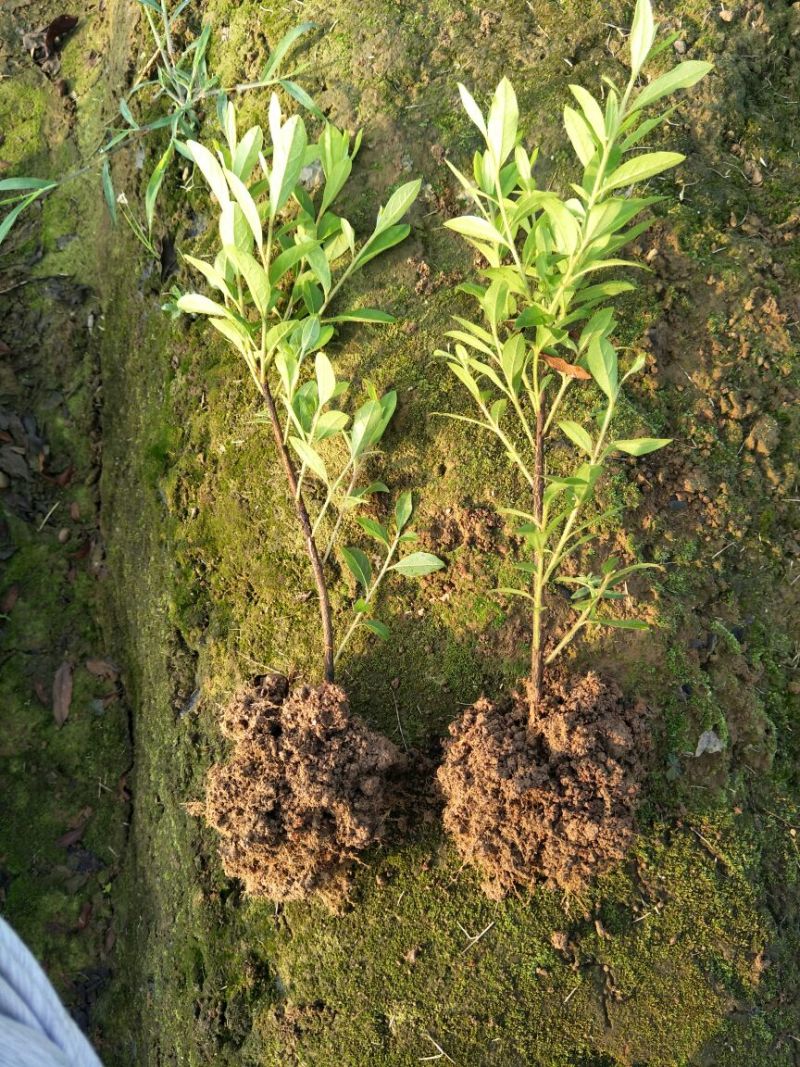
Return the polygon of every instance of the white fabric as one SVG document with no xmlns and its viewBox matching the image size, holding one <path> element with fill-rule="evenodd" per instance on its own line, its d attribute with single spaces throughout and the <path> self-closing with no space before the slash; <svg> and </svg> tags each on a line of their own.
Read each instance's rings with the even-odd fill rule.
<svg viewBox="0 0 800 1067">
<path fill-rule="evenodd" d="M 0 916 L 0 1067 L 103 1067 L 90 1045 L 61 1003 L 47 977 L 33 956 L 5 921 Z"/>
</svg>

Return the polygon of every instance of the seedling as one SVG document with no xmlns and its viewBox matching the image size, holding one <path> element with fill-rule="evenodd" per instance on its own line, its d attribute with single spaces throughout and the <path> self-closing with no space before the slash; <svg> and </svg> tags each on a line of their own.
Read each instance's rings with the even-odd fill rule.
<svg viewBox="0 0 800 1067">
<path fill-rule="evenodd" d="M 598 572 L 567 576 L 563 565 L 596 539 L 598 528 L 612 513 L 586 515 L 598 481 L 617 452 L 639 457 L 670 444 L 662 438 L 615 439 L 611 429 L 625 383 L 646 365 L 642 354 L 621 368 L 613 336 L 617 325 L 610 301 L 635 286 L 612 275 L 635 264 L 615 254 L 650 225 L 640 213 L 664 197 L 632 194 L 635 187 L 683 162 L 680 153 L 642 150 L 644 142 L 675 110 L 645 118 L 652 106 L 678 90 L 693 86 L 712 69 L 709 63 L 687 60 L 642 86 L 638 81 L 647 64 L 671 45 L 674 36 L 655 46 L 656 28 L 649 0 L 637 0 L 630 40 L 630 74 L 624 88 L 604 76 L 604 106 L 580 85 L 569 86 L 578 106 L 564 108 L 564 127 L 584 173 L 567 198 L 537 187 L 533 172 L 537 152 L 529 154 L 520 142 L 517 98 L 508 79 L 500 81 L 486 117 L 464 85 L 458 85 L 463 107 L 484 138 L 486 149 L 474 155 L 472 179 L 448 163 L 476 210 L 445 225 L 465 237 L 486 261 L 482 283 L 461 286 L 479 302 L 482 322 L 457 317 L 453 351 L 439 352 L 476 402 L 478 416 L 449 415 L 496 436 L 531 496 L 530 510 L 506 507 L 531 555 L 517 566 L 531 584 L 498 591 L 531 602 L 532 622 L 530 709 L 533 714 L 542 697 L 544 672 L 585 628 L 601 625 L 646 630 L 642 621 L 616 618 L 603 613 L 604 602 L 624 595 L 619 588 L 630 576 L 654 565 L 621 566 L 616 558 L 607 559 Z M 547 597 L 555 582 L 572 585 L 575 617 L 562 638 L 547 650 Z M 592 389 L 599 406 L 582 423 L 562 416 L 562 406 L 569 393 Z M 556 437 L 573 451 L 572 470 L 556 476 L 547 459 Z"/>
<path fill-rule="evenodd" d="M 377 592 L 390 572 L 415 578 L 444 566 L 439 558 L 420 550 L 398 558 L 401 548 L 416 539 L 409 525 L 413 509 L 411 493 L 400 494 L 390 528 L 368 516 L 355 517 L 364 532 L 382 547 L 383 559 L 374 576 L 368 555 L 358 546 L 342 548 L 341 558 L 363 594 L 354 603 L 354 616 L 336 650 L 326 568 L 338 541 L 345 517 L 388 489 L 381 481 L 366 482 L 365 469 L 383 437 L 397 404 L 394 390 L 381 395 L 367 382 L 367 399 L 350 415 L 340 407 L 350 384 L 339 378 L 325 350 L 342 322 L 391 323 L 390 314 L 371 308 L 334 312 L 332 305 L 345 283 L 375 257 L 404 241 L 411 228 L 401 221 L 419 193 L 419 180 L 402 185 L 379 211 L 373 233 L 359 246 L 351 222 L 330 210 L 349 177 L 360 142 L 326 122 L 318 143 L 309 143 L 305 124 L 299 116 L 284 117 L 278 97 L 272 94 L 267 131 L 255 125 L 239 137 L 233 103 L 227 103 L 223 125 L 226 143 L 207 146 L 192 139 L 180 147 L 196 164 L 214 195 L 219 211 L 220 249 L 212 264 L 187 255 L 186 261 L 202 274 L 218 295 L 216 300 L 195 292 L 178 297 L 178 310 L 202 316 L 241 354 L 266 409 L 258 417 L 269 425 L 292 498 L 315 581 L 320 611 L 326 681 L 333 681 L 336 661 L 361 625 L 383 638 L 389 631 L 372 613 Z M 308 190 L 316 175 L 320 186 L 315 194 Z M 321 494 L 308 491 L 313 481 L 322 486 Z"/>
<path fill-rule="evenodd" d="M 0 206 L 10 208 L 0 223 L 0 246 L 25 208 L 60 185 L 89 173 L 101 162 L 101 184 L 112 222 L 121 214 L 149 255 L 157 256 L 153 233 L 157 200 L 166 174 L 184 140 L 196 136 L 199 129 L 201 108 L 213 100 L 222 122 L 229 97 L 257 89 L 280 87 L 310 111 L 319 115 L 318 109 L 307 93 L 293 80 L 299 70 L 286 74 L 281 71 L 284 61 L 299 38 L 315 27 L 313 23 L 305 22 L 289 30 L 271 52 L 258 79 L 224 88 L 208 70 L 207 55 L 211 37 L 211 25 L 207 23 L 198 36 L 179 52 L 174 39 L 174 26 L 190 1 L 182 0 L 171 7 L 166 0 L 137 0 L 143 11 L 153 38 L 155 49 L 132 88 L 119 102 L 119 117 L 124 125 L 112 125 L 104 141 L 85 164 L 57 181 L 24 177 L 3 179 L 0 184 Z M 164 128 L 169 129 L 169 140 L 147 183 L 144 208 L 145 222 L 139 220 L 124 195 L 116 196 L 111 177 L 110 155 L 134 141 Z M 148 98 L 149 118 L 135 118 L 133 109 L 139 96 Z"/>
</svg>

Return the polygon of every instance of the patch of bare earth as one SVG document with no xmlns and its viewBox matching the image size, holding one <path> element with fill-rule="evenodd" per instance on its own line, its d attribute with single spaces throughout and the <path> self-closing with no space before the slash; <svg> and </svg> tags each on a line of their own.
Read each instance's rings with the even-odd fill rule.
<svg viewBox="0 0 800 1067">
<path fill-rule="evenodd" d="M 238 693 L 223 713 L 222 728 L 236 744 L 229 760 L 209 771 L 205 802 L 192 807 L 220 834 L 219 851 L 226 874 L 241 879 L 248 894 L 282 901 L 303 898 L 317 891 L 332 900 L 346 889 L 348 867 L 359 852 L 382 839 L 387 810 L 387 783 L 390 773 L 402 765 L 402 755 L 390 741 L 370 730 L 362 720 L 351 714 L 344 691 L 335 685 L 299 686 L 291 692 L 285 679 L 269 676 Z"/>
<path fill-rule="evenodd" d="M 499 705 L 482 698 L 451 725 L 438 780 L 445 799 L 444 823 L 464 860 L 480 870 L 485 893 L 498 900 L 517 887 L 531 887 L 538 883 L 573 892 L 623 857 L 633 838 L 635 812 L 645 771 L 644 759 L 649 747 L 646 709 L 642 701 L 626 701 L 617 686 L 590 673 L 580 679 L 553 682 L 529 725 L 527 703 L 518 698 Z"/>
</svg>

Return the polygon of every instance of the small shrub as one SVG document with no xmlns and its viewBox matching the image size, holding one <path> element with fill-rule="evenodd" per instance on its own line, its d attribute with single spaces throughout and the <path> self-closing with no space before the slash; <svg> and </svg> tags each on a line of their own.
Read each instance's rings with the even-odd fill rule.
<svg viewBox="0 0 800 1067">
<path fill-rule="evenodd" d="M 597 570 L 574 574 L 571 568 L 594 543 L 598 527 L 611 516 L 591 507 L 595 489 L 615 454 L 642 456 L 671 443 L 661 438 L 618 439 L 611 430 L 625 383 L 645 367 L 643 354 L 621 366 L 613 336 L 617 325 L 612 298 L 634 287 L 629 280 L 615 277 L 622 269 L 638 266 L 618 257 L 621 249 L 650 225 L 640 214 L 662 197 L 633 194 L 636 187 L 682 162 L 683 155 L 641 148 L 672 111 L 646 118 L 647 112 L 666 96 L 697 83 L 710 69 L 709 63 L 688 61 L 641 86 L 639 79 L 647 63 L 675 38 L 655 46 L 656 29 L 649 0 L 638 0 L 630 38 L 630 75 L 624 88 L 604 77 L 604 106 L 581 86 L 570 86 L 578 108 L 564 108 L 564 127 L 583 172 L 566 197 L 537 186 L 533 171 L 536 158 L 520 144 L 518 103 L 507 78 L 496 89 L 486 116 L 464 86 L 459 87 L 464 108 L 485 139 L 486 149 L 475 154 L 472 178 L 449 165 L 476 210 L 445 225 L 465 237 L 486 261 L 482 282 L 463 286 L 478 302 L 482 320 L 457 319 L 453 351 L 439 352 L 475 402 L 476 416 L 452 415 L 497 438 L 527 489 L 529 504 L 510 502 L 504 510 L 527 547 L 528 558 L 517 564 L 526 584 L 498 590 L 529 602 L 532 621 L 531 666 L 527 693 L 529 738 L 516 756 L 514 788 L 529 799 L 519 801 L 532 827 L 543 814 L 528 777 L 531 764 L 552 762 L 553 750 L 541 732 L 544 713 L 562 714 L 565 697 L 557 686 L 545 691 L 545 672 L 586 627 L 647 628 L 642 621 L 608 613 L 608 602 L 623 599 L 626 579 L 654 565 L 641 563 L 624 566 L 611 556 Z M 490 759 L 484 778 L 472 774 L 467 760 L 454 769 L 460 729 L 475 730 L 474 716 L 456 727 L 442 778 L 452 814 L 464 790 L 493 789 Z M 550 635 L 548 601 L 556 582 L 570 589 L 574 617 L 558 640 Z M 592 411 L 582 423 L 562 416 L 566 396 L 591 389 Z M 496 858 L 519 878 L 521 868 L 532 875 L 543 850 L 524 850 L 524 864 L 512 848 Z M 571 455 L 571 469 L 555 475 L 547 459 L 555 441 Z M 510 814 L 496 810 L 496 826 Z M 453 817 L 449 825 L 458 834 L 460 822 Z M 525 836 L 527 823 L 513 832 Z"/>
</svg>

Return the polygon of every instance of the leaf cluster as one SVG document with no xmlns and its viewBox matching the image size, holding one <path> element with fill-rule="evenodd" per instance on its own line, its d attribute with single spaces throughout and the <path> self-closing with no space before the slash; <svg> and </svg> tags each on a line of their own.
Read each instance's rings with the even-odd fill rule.
<svg viewBox="0 0 800 1067">
<path fill-rule="evenodd" d="M 673 92 L 693 86 L 711 69 L 709 63 L 686 61 L 641 86 L 640 73 L 666 45 L 655 45 L 656 31 L 649 0 L 638 0 L 630 40 L 630 78 L 624 87 L 605 77 L 601 100 L 579 85 L 569 86 L 576 105 L 563 108 L 564 128 L 582 173 L 565 196 L 538 186 L 535 175 L 536 152 L 529 153 L 522 142 L 517 98 L 507 78 L 499 83 L 485 115 L 465 86 L 458 86 L 463 106 L 484 139 L 485 149 L 474 154 L 471 176 L 447 162 L 474 209 L 445 223 L 478 251 L 485 262 L 480 281 L 461 286 L 478 301 L 480 320 L 457 318 L 450 350 L 439 352 L 477 406 L 476 416 L 450 415 L 494 435 L 534 496 L 533 510 L 512 513 L 525 521 L 516 531 L 525 538 L 534 558 L 519 567 L 532 576 L 533 589 L 503 590 L 530 599 L 540 615 L 545 587 L 554 580 L 578 582 L 578 622 L 568 635 L 570 641 L 584 625 L 615 622 L 597 610 L 632 569 L 613 566 L 599 574 L 567 579 L 560 574 L 564 562 L 592 541 L 605 515 L 581 516 L 608 461 L 618 452 L 638 457 L 670 444 L 665 438 L 614 439 L 610 428 L 626 381 L 646 365 L 642 354 L 622 369 L 614 336 L 617 324 L 611 301 L 634 286 L 630 280 L 614 276 L 639 264 L 620 257 L 620 251 L 651 224 L 642 214 L 663 197 L 639 192 L 637 188 L 681 163 L 683 155 L 646 148 L 648 138 L 667 120 L 673 108 L 651 116 L 650 109 Z M 572 471 L 558 476 L 548 470 L 544 452 L 557 434 L 574 455 Z M 565 395 L 594 388 L 588 398 L 591 414 L 584 423 L 560 416 Z"/>
<path fill-rule="evenodd" d="M 361 141 L 326 122 L 317 140 L 312 142 L 300 115 L 284 115 L 277 95 L 272 94 L 266 130 L 256 125 L 239 135 L 233 103 L 228 102 L 223 123 L 225 141 L 208 146 L 192 139 L 181 147 L 203 175 L 217 204 L 219 248 L 212 262 L 185 256 L 215 291 L 214 299 L 199 292 L 184 293 L 175 301 L 178 310 L 203 317 L 240 352 L 259 391 L 274 390 L 283 411 L 282 435 L 298 466 L 296 494 L 308 502 L 315 540 L 325 535 L 322 563 L 332 554 L 346 517 L 389 488 L 364 476 L 370 459 L 376 454 L 395 410 L 397 398 L 393 389 L 381 395 L 366 381 L 366 399 L 351 412 L 346 403 L 351 383 L 340 378 L 326 350 L 341 323 L 392 323 L 392 316 L 376 308 L 333 309 L 332 304 L 344 283 L 374 258 L 404 240 L 411 227 L 402 220 L 420 192 L 419 180 L 400 185 L 378 212 L 373 231 L 360 242 L 350 221 L 332 209 L 348 180 Z M 394 561 L 400 547 L 410 542 L 411 494 L 399 497 L 392 533 L 373 518 L 357 517 L 362 530 L 387 550 L 374 582 L 367 554 L 357 546 L 342 549 L 342 560 L 363 589 L 354 622 L 382 635 L 385 628 L 364 611 L 389 571 L 414 578 L 442 567 L 441 561 L 427 553 L 414 553 Z M 271 421 L 267 411 L 258 419 Z"/>
</svg>

